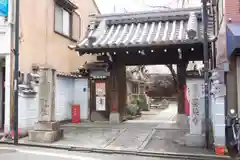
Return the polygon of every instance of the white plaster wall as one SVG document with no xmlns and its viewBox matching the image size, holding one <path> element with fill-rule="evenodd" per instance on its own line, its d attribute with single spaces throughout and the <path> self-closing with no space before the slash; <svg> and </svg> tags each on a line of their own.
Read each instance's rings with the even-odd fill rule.
<svg viewBox="0 0 240 160">
<path fill-rule="evenodd" d="M 80 98 L 83 98 L 82 94 L 82 88 L 87 87 L 89 87 L 83 84 L 85 83 L 80 83 L 76 81 L 78 83 L 75 83 L 74 79 L 70 78 L 60 78 L 58 77 L 56 82 L 56 86 L 55 109 L 55 120 L 58 121 L 69 120 L 72 118 L 71 115 L 71 107 L 73 103 L 73 102 L 77 102 L 83 100 Z M 38 120 L 39 110 L 39 105 L 38 94 L 32 97 L 26 96 L 19 94 L 19 119 L 18 117 L 19 124 L 19 128 L 21 132 L 25 132 L 30 129 L 33 128 L 34 122 L 35 124 Z M 8 132 L 10 131 L 10 106 L 5 109 L 5 122 L 5 131 Z M 6 102 L 10 102 L 10 91 L 10 87 L 7 87 L 6 90 Z M 88 109 L 88 104 L 87 104 L 86 108 L 81 108 L 82 111 Z M 38 91 L 38 85 L 34 88 Z M 11 85 L 9 84 L 11 83 L 6 83 L 7 86 Z M 86 102 L 88 101 L 88 97 L 86 97 Z M 83 117 L 85 118 L 85 114 Z M 9 61 L 8 59 L 7 64 Z M 75 93 L 74 91 L 75 88 Z"/>
<path fill-rule="evenodd" d="M 55 112 L 56 116 L 55 117 L 57 121 L 71 120 L 72 118 L 72 104 L 80 104 L 80 116 L 81 120 L 87 120 L 88 118 L 88 108 L 89 110 L 88 101 L 89 97 L 88 88 L 89 90 L 88 84 L 88 80 L 86 79 L 76 79 L 64 77 L 57 77 L 56 86 L 56 91 L 55 108 Z"/>
<path fill-rule="evenodd" d="M 87 120 L 89 117 L 89 95 L 90 95 L 88 83 L 88 79 L 83 78 L 81 79 L 75 79 L 74 82 L 74 94 L 73 103 L 75 104 L 79 104 L 80 106 L 80 119 L 83 120 Z"/>
<path fill-rule="evenodd" d="M 39 107 L 37 99 L 37 96 L 33 97 L 29 97 L 21 95 L 19 95 L 19 110 L 18 116 L 19 116 L 18 120 L 19 122 L 18 126 L 21 132 L 21 130 L 23 130 L 25 131 L 32 128 L 35 122 L 36 123 L 38 119 L 38 113 Z"/>
<path fill-rule="evenodd" d="M 62 121 L 71 119 L 71 108 L 73 97 L 73 79 L 69 78 L 65 78 L 59 77 L 56 80 L 56 89 L 55 94 L 56 92 L 55 99 L 55 120 L 58 121 Z M 19 127 L 20 131 L 24 132 L 28 130 L 29 129 L 33 128 L 34 122 L 35 124 L 38 120 L 39 111 L 38 94 L 36 96 L 32 97 L 25 96 L 21 95 L 19 95 Z M 35 88 L 38 89 L 38 87 Z"/>
<path fill-rule="evenodd" d="M 71 120 L 71 108 L 73 101 L 73 97 L 74 81 L 72 78 L 62 77 L 57 77 L 56 84 L 56 89 L 55 94 L 56 92 L 55 103 L 55 120 L 58 121 Z"/>
</svg>

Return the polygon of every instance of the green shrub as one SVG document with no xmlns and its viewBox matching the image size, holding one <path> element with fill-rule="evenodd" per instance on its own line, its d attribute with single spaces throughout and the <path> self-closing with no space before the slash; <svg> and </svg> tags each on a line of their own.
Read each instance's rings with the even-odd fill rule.
<svg viewBox="0 0 240 160">
<path fill-rule="evenodd" d="M 138 105 L 138 95 L 132 95 L 132 99 L 131 104 L 135 104 Z"/>
<path fill-rule="evenodd" d="M 145 96 L 146 95 L 140 95 L 138 100 L 138 104 L 140 108 L 144 111 L 148 111 L 149 109 L 147 102 L 147 100 Z"/>
<path fill-rule="evenodd" d="M 134 104 L 129 104 L 127 107 L 127 114 L 133 116 L 139 115 L 141 112 L 140 107 L 138 105 Z"/>
</svg>

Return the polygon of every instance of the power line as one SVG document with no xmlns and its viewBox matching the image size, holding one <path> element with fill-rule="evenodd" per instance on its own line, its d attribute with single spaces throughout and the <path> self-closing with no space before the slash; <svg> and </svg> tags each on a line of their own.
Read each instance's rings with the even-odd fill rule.
<svg viewBox="0 0 240 160">
<path fill-rule="evenodd" d="M 160 8 L 167 9 L 171 9 L 173 8 L 169 6 L 171 6 L 175 3 L 176 4 L 177 3 L 178 5 L 178 2 L 175 2 L 179 0 L 173 0 L 164 5 L 150 5 L 145 2 L 145 0 L 142 0 L 142 4 L 144 4 L 146 6 L 153 8 Z"/>
</svg>

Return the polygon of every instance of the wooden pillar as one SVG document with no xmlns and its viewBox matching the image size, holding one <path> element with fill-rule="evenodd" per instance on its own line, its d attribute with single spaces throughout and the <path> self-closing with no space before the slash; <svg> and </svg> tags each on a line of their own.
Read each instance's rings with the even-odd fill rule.
<svg viewBox="0 0 240 160">
<path fill-rule="evenodd" d="M 118 84 L 117 82 L 118 87 L 118 91 L 119 107 L 119 111 L 121 118 L 121 120 L 124 120 L 122 119 L 125 115 L 126 109 L 127 96 L 126 83 L 126 74 L 125 65 L 123 64 L 119 64 L 118 67 L 118 72 L 117 76 Z"/>
<path fill-rule="evenodd" d="M 110 72 L 111 83 L 110 92 L 111 92 L 110 99 L 111 107 L 110 120 L 111 122 L 111 114 L 114 113 L 119 115 L 119 121 L 122 121 L 125 114 L 126 103 L 127 99 L 126 90 L 126 79 L 125 66 L 124 64 L 114 63 Z"/>
<path fill-rule="evenodd" d="M 177 69 L 178 83 L 179 81 L 178 86 L 178 90 L 179 88 L 178 95 L 178 114 L 185 114 L 184 105 L 184 87 L 186 83 L 186 66 L 187 64 L 183 61 L 181 60 L 177 66 Z"/>
<path fill-rule="evenodd" d="M 110 88 L 109 86 L 111 94 L 110 95 L 110 105 L 111 107 L 110 112 L 119 112 L 118 103 L 118 89 L 117 82 L 118 84 L 117 75 L 117 65 L 115 64 L 113 64 L 110 72 L 110 79 L 111 83 L 110 86 L 111 84 Z"/>
</svg>

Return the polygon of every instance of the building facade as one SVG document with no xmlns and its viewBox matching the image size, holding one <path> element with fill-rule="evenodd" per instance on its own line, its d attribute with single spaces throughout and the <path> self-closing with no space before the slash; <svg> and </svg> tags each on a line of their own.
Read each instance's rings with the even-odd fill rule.
<svg viewBox="0 0 240 160">
<path fill-rule="evenodd" d="M 68 45 L 76 43 L 79 39 L 83 37 L 86 31 L 89 19 L 88 17 L 90 14 L 94 14 L 98 13 L 98 12 L 94 3 L 92 0 L 76 0 L 72 1 L 68 0 L 50 0 L 34 1 L 22 0 L 20 7 L 21 12 L 20 25 L 20 72 L 29 72 L 33 64 L 39 65 L 43 65 L 45 64 L 50 65 L 57 70 L 63 72 L 73 72 L 77 70 L 79 66 L 88 61 L 92 60 L 95 57 L 87 57 L 79 58 L 77 54 L 73 51 L 68 48 Z"/>
<path fill-rule="evenodd" d="M 219 31 L 216 43 L 216 54 L 215 58 L 216 66 L 213 68 L 215 72 L 212 75 L 212 104 L 212 110 L 214 122 L 213 127 L 215 134 L 215 145 L 223 146 L 229 142 L 226 139 L 228 132 L 225 133 L 225 128 L 220 126 L 225 126 L 225 118 L 228 114 L 230 109 L 236 109 L 240 114 L 240 107 L 239 109 L 240 99 L 240 82 L 239 84 L 240 64 L 239 52 L 240 44 L 240 31 L 239 33 L 240 27 L 239 23 L 240 21 L 240 5 L 239 1 L 235 0 L 227 1 L 229 0 L 217 0 L 216 3 L 216 18 L 217 16 L 216 26 Z"/>
<path fill-rule="evenodd" d="M 11 65 L 13 41 L 12 42 L 13 36 L 13 15 L 12 0 L 6 0 L 1 2 L 0 7 L 0 40 L 1 44 L 0 55 L 0 103 L 0 136 L 2 132 L 3 134 L 5 122 L 9 120 L 9 115 L 7 118 L 6 113 L 9 113 L 10 109 L 10 103 L 11 95 L 10 97 L 11 89 L 11 75 L 12 65 Z"/>
<path fill-rule="evenodd" d="M 62 93 L 55 97 L 61 100 L 61 94 L 69 94 L 64 89 L 67 87 L 72 88 L 71 92 L 73 92 L 73 77 L 69 78 L 70 73 L 78 71 L 78 68 L 86 62 L 97 60 L 94 56 L 79 57 L 76 52 L 71 50 L 68 46 L 74 44 L 84 36 L 89 20 L 89 15 L 94 14 L 99 14 L 98 8 L 93 0 L 48 0 L 34 1 L 22 0 L 20 3 L 20 32 L 19 39 L 20 43 L 19 58 L 20 63 L 19 67 L 20 83 L 26 83 L 28 73 L 32 72 L 33 68 L 36 67 L 47 66 L 56 70 L 58 74 L 56 83 L 56 90 Z M 8 0 L 9 12 L 7 19 L 4 16 L 1 26 L 8 26 L 5 33 L 5 39 L 1 38 L 0 40 L 4 41 L 4 47 L 1 47 L 1 52 L 5 57 L 5 85 L 4 89 L 5 95 L 3 104 L 0 109 L 0 121 L 2 124 L 0 127 L 7 133 L 11 128 L 11 123 L 13 120 L 13 91 L 11 93 L 13 76 L 14 55 L 10 54 L 12 49 L 14 49 L 14 25 L 14 19 L 12 15 L 14 15 L 14 1 Z M 29 112 L 27 116 L 25 112 L 27 106 L 22 105 L 27 102 L 19 97 L 19 125 L 26 128 L 26 126 L 32 125 L 37 119 L 38 113 L 37 113 L 36 105 L 31 105 L 34 107 L 28 109 Z M 62 102 L 58 102 L 59 105 L 69 108 L 68 110 L 71 110 L 70 106 L 73 100 L 68 100 L 70 103 Z M 30 100 L 35 104 L 36 97 Z M 66 119 L 59 116 L 58 120 Z"/>
</svg>

